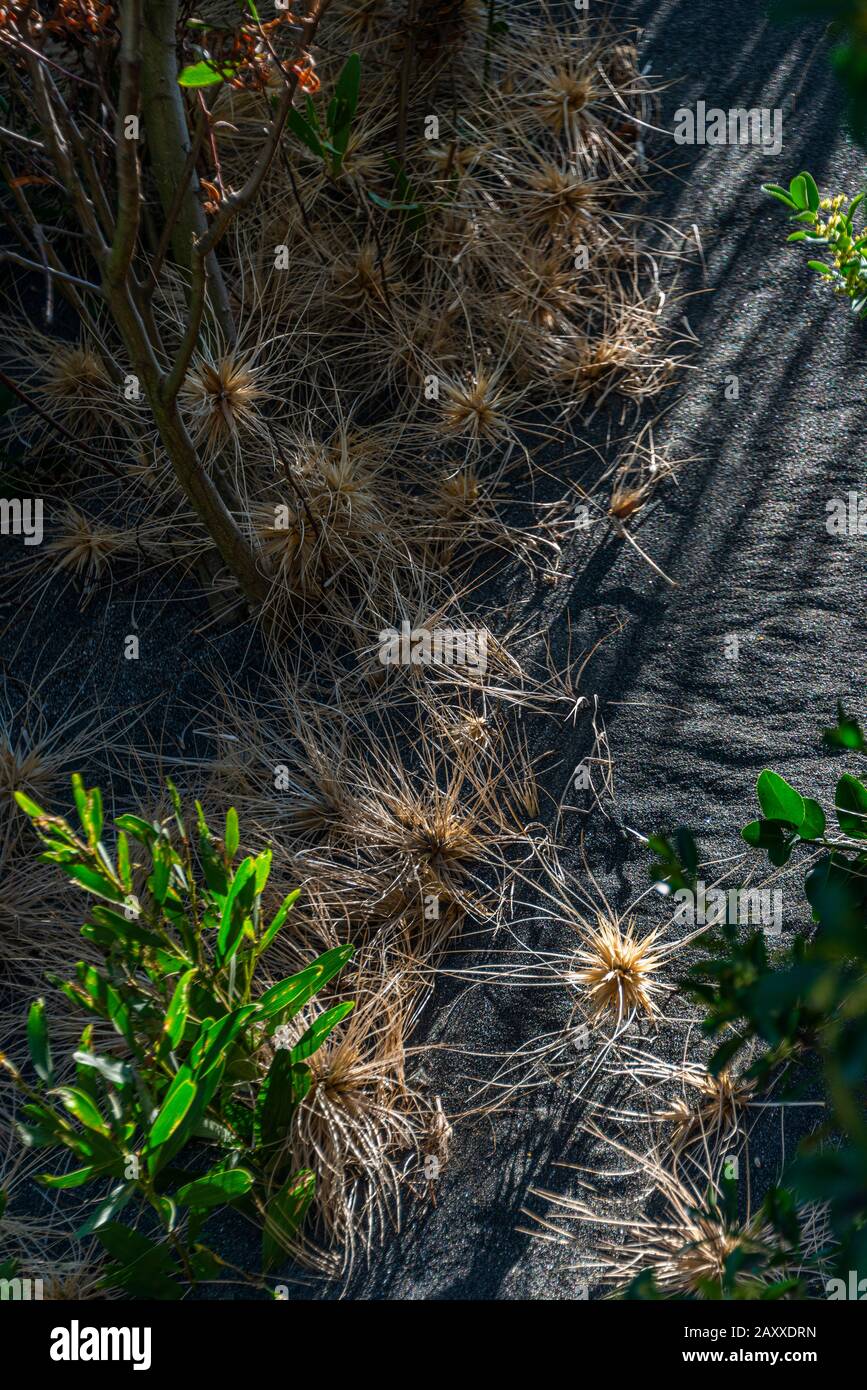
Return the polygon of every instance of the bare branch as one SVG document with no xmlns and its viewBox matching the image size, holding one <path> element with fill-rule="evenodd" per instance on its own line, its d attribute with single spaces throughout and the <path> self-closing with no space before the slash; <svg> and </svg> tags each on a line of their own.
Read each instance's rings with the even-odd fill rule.
<svg viewBox="0 0 867 1390">
<path fill-rule="evenodd" d="M 46 272 L 54 277 L 65 281 L 80 288 L 85 289 L 102 296 L 104 292 L 99 285 L 86 281 L 59 269 L 27 259 L 14 252 L 6 250 L 0 250 L 0 261 L 7 261 L 44 275 Z"/>
<path fill-rule="evenodd" d="M 189 308 L 189 318 L 180 347 L 170 372 L 164 380 L 161 390 L 162 400 L 168 404 L 174 401 L 182 385 L 198 341 L 206 302 L 207 279 L 206 264 L 204 258 L 195 253 Z"/>
<path fill-rule="evenodd" d="M 127 276 L 131 267 L 139 232 L 141 197 L 137 134 L 130 136 L 126 128 L 129 118 L 138 119 L 140 102 L 141 68 L 141 31 L 142 13 L 141 0 L 124 0 L 121 21 L 121 78 L 116 123 L 116 162 L 118 189 L 118 209 L 114 238 L 104 269 L 105 276 L 113 282 L 118 282 Z"/>
<path fill-rule="evenodd" d="M 0 139 L 4 139 L 16 142 L 41 153 L 45 153 L 45 147 L 41 142 L 30 139 L 16 132 L 10 130 L 4 127 L 0 126 Z"/>
</svg>

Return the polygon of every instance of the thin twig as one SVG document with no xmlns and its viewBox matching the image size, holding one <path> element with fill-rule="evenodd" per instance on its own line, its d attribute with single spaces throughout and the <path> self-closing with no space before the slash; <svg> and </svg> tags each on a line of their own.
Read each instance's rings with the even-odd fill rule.
<svg viewBox="0 0 867 1390">
<path fill-rule="evenodd" d="M 44 313 L 44 320 L 47 327 L 53 323 L 53 277 L 51 268 L 48 262 L 46 248 L 46 240 L 42 226 L 37 223 L 34 227 L 34 236 L 40 255 L 45 272 L 46 294 Z"/>
<path fill-rule="evenodd" d="M 417 5 L 417 0 L 408 0 L 406 19 L 404 28 L 405 38 L 404 51 L 399 78 L 398 95 L 398 112 L 396 138 L 396 158 L 403 165 L 405 152 L 408 114 L 409 91 L 415 42 L 415 24 Z"/>
<path fill-rule="evenodd" d="M 24 145 L 41 153 L 47 153 L 43 144 L 4 127 L 0 125 L 0 139 L 8 139 Z"/>
<path fill-rule="evenodd" d="M 65 272 L 28 259 L 8 250 L 2 250 L 0 254 L 0 261 L 8 261 L 19 265 L 42 274 L 47 270 L 54 277 L 102 296 L 103 292 L 100 286 L 84 280 Z"/>
</svg>

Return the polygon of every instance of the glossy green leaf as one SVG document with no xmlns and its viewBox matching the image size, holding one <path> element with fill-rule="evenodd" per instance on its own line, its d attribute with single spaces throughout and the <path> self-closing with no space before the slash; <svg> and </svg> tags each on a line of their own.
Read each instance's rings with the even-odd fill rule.
<svg viewBox="0 0 867 1390">
<path fill-rule="evenodd" d="M 855 777 L 849 774 L 844 774 L 837 783 L 835 798 L 835 808 L 840 827 L 846 835 L 859 839 L 867 839 L 867 787 Z"/>
<path fill-rule="evenodd" d="M 813 177 L 808 171 L 803 171 L 799 176 L 804 184 L 808 209 L 814 212 L 818 210 L 820 202 L 819 190 Z"/>
<path fill-rule="evenodd" d="M 789 186 L 789 191 L 792 202 L 800 209 L 806 209 L 808 206 L 808 196 L 806 180 L 803 174 L 799 174 L 792 179 Z"/>
<path fill-rule="evenodd" d="M 59 1175 L 41 1174 L 37 1175 L 36 1181 L 42 1186 L 55 1190 L 67 1190 L 76 1188 L 93 1179 L 104 1175 L 106 1169 L 93 1165 Z"/>
<path fill-rule="evenodd" d="M 237 64 L 223 64 L 218 67 L 208 61 L 201 61 L 196 63 L 185 66 L 178 75 L 178 82 L 182 87 L 191 88 L 201 88 L 221 83 L 233 75 L 237 70 Z"/>
<path fill-rule="evenodd" d="M 53 1067 L 45 1013 L 45 1000 L 40 998 L 32 1003 L 29 1010 L 27 1022 L 27 1038 L 31 1059 L 37 1074 L 42 1081 L 50 1087 L 53 1083 Z"/>
<path fill-rule="evenodd" d="M 305 1060 L 315 1053 L 333 1030 L 355 1007 L 354 1001 L 348 1001 L 337 1005 L 326 1011 L 308 1028 L 291 1051 L 292 1060 L 297 1063 Z"/>
<path fill-rule="evenodd" d="M 170 1049 L 174 1050 L 179 1044 L 183 1036 L 189 1010 L 189 993 L 191 983 L 198 971 L 194 966 L 183 974 L 177 984 L 168 1008 L 163 1026 L 163 1035 Z"/>
<path fill-rule="evenodd" d="M 296 1013 L 334 976 L 341 970 L 353 955 L 354 946 L 346 945 L 326 952 L 305 969 L 273 986 L 262 995 L 259 1004 L 263 1016 L 273 1020 L 280 1017 L 285 1021 Z"/>
<path fill-rule="evenodd" d="M 106 1137 L 110 1134 L 109 1128 L 91 1097 L 79 1088 L 64 1086 L 53 1089 L 52 1093 L 58 1096 L 61 1102 L 70 1114 L 87 1128 Z"/>
<path fill-rule="evenodd" d="M 296 889 L 287 895 L 262 937 L 259 946 L 260 952 L 265 950 L 273 940 L 283 925 L 288 914 L 300 896 L 302 889 Z"/>
<path fill-rule="evenodd" d="M 231 1169 L 214 1169 L 206 1175 L 182 1187 L 176 1194 L 179 1203 L 200 1210 L 222 1205 L 246 1194 L 253 1187 L 253 1176 L 246 1170 L 239 1167 Z"/>
<path fill-rule="evenodd" d="M 179 1072 L 175 1077 L 164 1099 L 151 1128 L 148 1146 L 152 1173 L 158 1165 L 159 1150 L 180 1128 L 196 1098 L 197 1088 L 196 1082 L 187 1073 Z"/>
<path fill-rule="evenodd" d="M 295 1107 L 308 1091 L 311 1079 L 309 1069 L 295 1063 L 289 1050 L 281 1048 L 276 1051 L 256 1101 L 253 1134 L 255 1147 L 260 1148 L 284 1142 L 288 1133 Z"/>
<path fill-rule="evenodd" d="M 209 1075 L 213 1068 L 223 1061 L 229 1049 L 249 1019 L 258 1013 L 258 1005 L 244 1005 L 236 1010 L 211 1023 L 208 1027 L 203 1026 L 200 1037 L 190 1054 L 190 1065 L 195 1072 L 197 1079 L 202 1080 Z"/>
<path fill-rule="evenodd" d="M 824 835 L 826 827 L 826 819 L 823 809 L 819 803 L 811 798 L 804 798 L 805 812 L 804 818 L 798 827 L 798 833 L 801 839 L 808 840 L 819 839 Z"/>
<path fill-rule="evenodd" d="M 131 1083 L 133 1079 L 133 1073 L 129 1065 L 122 1060 L 112 1059 L 82 1049 L 74 1052 L 73 1057 L 80 1067 L 84 1067 L 97 1073 L 110 1085 L 121 1088 Z"/>
<path fill-rule="evenodd" d="M 783 188 L 779 185 L 770 183 L 765 183 L 761 185 L 762 191 L 778 199 L 791 209 L 794 209 L 796 206 L 788 191 Z"/>
<path fill-rule="evenodd" d="M 46 818 L 47 814 L 43 809 L 28 796 L 19 790 L 14 793 L 14 799 L 21 810 L 31 818 L 41 820 Z"/>
<path fill-rule="evenodd" d="M 157 836 L 158 830 L 150 823 L 137 816 L 130 814 L 124 814 L 116 818 L 115 825 L 145 847 L 149 847 Z"/>
<path fill-rule="evenodd" d="M 768 820 L 779 820 L 786 821 L 797 827 L 803 821 L 805 814 L 805 803 L 800 794 L 785 781 L 782 777 L 767 768 L 759 776 L 757 783 L 757 794 L 764 818 Z"/>
<path fill-rule="evenodd" d="M 240 831 L 237 810 L 233 807 L 227 811 L 225 828 L 224 843 L 227 856 L 231 861 L 237 853 L 240 841 Z"/>
<path fill-rule="evenodd" d="M 124 903 L 124 893 L 113 885 L 105 876 L 84 865 L 78 864 L 59 864 L 60 870 L 75 882 L 92 894 L 113 903 Z"/>
</svg>

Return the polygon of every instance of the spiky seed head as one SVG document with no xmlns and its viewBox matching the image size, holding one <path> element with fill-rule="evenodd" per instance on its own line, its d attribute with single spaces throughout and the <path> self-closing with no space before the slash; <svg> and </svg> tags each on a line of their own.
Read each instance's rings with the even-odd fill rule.
<svg viewBox="0 0 867 1390">
<path fill-rule="evenodd" d="M 591 75 L 574 63 L 547 69 L 540 75 L 541 83 L 536 101 L 538 113 L 544 123 L 557 135 L 570 131 L 575 121 L 593 99 L 594 91 Z"/>
<path fill-rule="evenodd" d="M 587 221 L 598 202 L 599 191 L 597 184 L 574 169 L 562 167 L 554 162 L 543 161 L 527 175 L 527 184 L 532 196 L 527 207 L 527 215 L 531 222 L 540 223 L 549 231 L 570 230 L 578 220 Z"/>
<path fill-rule="evenodd" d="M 249 358 L 228 353 L 212 361 L 201 360 L 188 373 L 181 392 L 182 401 L 191 413 L 198 436 L 211 448 L 218 449 L 256 422 L 256 402 L 266 395 L 259 373 Z"/>
<path fill-rule="evenodd" d="M 588 989 L 592 1015 L 598 1019 L 612 1017 L 618 1021 L 634 1012 L 654 1017 L 660 1012 L 654 998 L 661 988 L 652 978 L 662 964 L 656 943 L 659 930 L 653 929 L 643 937 L 637 935 L 635 922 L 633 918 L 623 924 L 620 920 L 599 915 L 595 927 L 588 928 L 586 944 L 576 955 L 577 970 L 572 973 L 574 981 Z"/>
<path fill-rule="evenodd" d="M 56 346 L 49 356 L 45 379 L 45 390 L 51 396 L 57 398 L 79 398 L 89 390 L 110 388 L 112 384 L 110 375 L 101 356 L 92 348 L 86 345 Z"/>
<path fill-rule="evenodd" d="M 440 412 L 442 427 L 446 434 L 468 436 L 477 441 L 496 438 L 502 432 L 505 425 L 503 409 L 506 404 L 506 393 L 497 383 L 496 377 L 485 372 L 470 375 L 463 383 L 447 383 L 440 392 Z"/>
<path fill-rule="evenodd" d="M 64 514 L 59 532 L 45 548 L 45 558 L 59 569 L 69 571 L 91 587 L 106 571 L 112 558 L 130 544 L 129 537 L 122 531 L 92 520 L 69 504 Z"/>
</svg>

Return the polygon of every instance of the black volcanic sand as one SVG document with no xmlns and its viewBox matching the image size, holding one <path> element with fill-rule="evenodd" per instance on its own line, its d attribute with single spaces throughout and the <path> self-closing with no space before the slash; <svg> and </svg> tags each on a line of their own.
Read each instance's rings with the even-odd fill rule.
<svg viewBox="0 0 867 1390">
<path fill-rule="evenodd" d="M 798 247 L 785 247 L 786 213 L 759 189 L 809 167 L 824 192 L 857 191 L 864 157 L 844 132 L 842 99 L 830 72 L 820 30 L 781 30 L 766 23 L 758 0 L 648 0 L 614 9 L 642 25 L 641 60 L 671 85 L 662 95 L 661 131 L 648 139 L 648 157 L 669 172 L 655 180 L 649 212 L 685 232 L 697 226 L 707 274 L 697 254 L 681 272 L 670 319 L 676 332 L 683 313 L 700 344 L 656 443 L 673 459 L 691 459 L 635 529 L 641 545 L 678 584 L 667 586 L 629 547 L 596 529 L 577 537 L 565 556 L 563 581 L 530 593 L 510 572 L 487 598 L 546 636 L 562 661 L 569 621 L 584 648 L 622 622 L 623 631 L 603 644 L 584 672 L 582 693 L 598 697 L 614 757 L 616 800 L 609 817 L 566 815 L 563 863 L 586 886 L 579 845 L 605 893 L 621 911 L 648 885 L 648 856 L 633 833 L 690 825 L 708 862 L 741 853 L 738 829 L 753 813 L 755 776 L 769 764 L 828 805 L 844 762 L 821 751 L 820 729 L 832 721 L 838 697 L 862 716 L 863 647 L 857 616 L 866 598 L 860 539 L 827 535 L 826 502 L 860 488 L 867 431 L 861 404 L 867 372 L 865 331 L 807 270 Z M 568 1082 L 534 1091 L 505 1115 L 458 1125 L 435 1207 L 407 1202 L 405 1226 L 352 1282 L 351 1297 L 396 1299 L 575 1298 L 569 1253 L 519 1232 L 522 1205 L 545 1210 L 529 1187 L 578 1192 L 573 1174 L 556 1164 L 600 1160 L 578 1133 L 587 1099 L 573 1100 Z M 109 706 L 143 708 L 142 723 L 173 757 L 192 755 L 204 665 L 256 666 L 243 637 L 191 637 L 201 606 L 155 583 L 97 596 L 80 618 L 69 595 L 28 614 L 27 667 L 43 672 L 57 658 L 53 713 L 85 707 L 92 682 L 110 693 Z M 426 1015 L 421 1037 L 481 1054 L 504 1053 L 567 1022 L 572 1004 L 562 991 L 462 988 L 444 979 Z M 673 111 L 701 100 L 710 106 L 781 107 L 784 113 L 783 151 L 775 157 L 752 148 L 674 146 Z M 587 718 L 576 724 L 526 721 L 531 753 L 557 752 L 542 785 L 556 802 L 589 746 Z M 488 1062 L 443 1051 L 423 1057 L 418 1070 L 451 1113 L 463 1109 Z M 775 1111 L 755 1129 L 750 1147 L 753 1192 L 760 1191 L 798 1141 L 798 1122 Z M 520 929 L 525 942 L 553 950 L 567 941 L 538 908 L 538 921 Z M 798 878 L 783 882 L 786 931 L 804 923 Z M 142 636 L 142 661 L 122 661 L 122 636 L 135 630 Z M 657 1051 L 675 1058 L 683 1050 L 682 1028 L 652 1042 Z M 663 904 L 656 897 L 639 908 L 642 921 L 662 920 Z M 244 1263 L 244 1233 L 231 1221 L 225 1231 Z M 298 1285 L 299 1296 L 336 1297 L 334 1288 Z M 723 389 L 732 374 L 739 380 L 739 400 L 726 400 Z M 592 1252 L 596 1234 L 590 1227 L 578 1235 L 583 1252 Z M 615 1091 L 603 1076 L 592 1094 L 597 1101 Z M 739 637 L 739 659 L 725 657 L 729 636 Z"/>
</svg>

